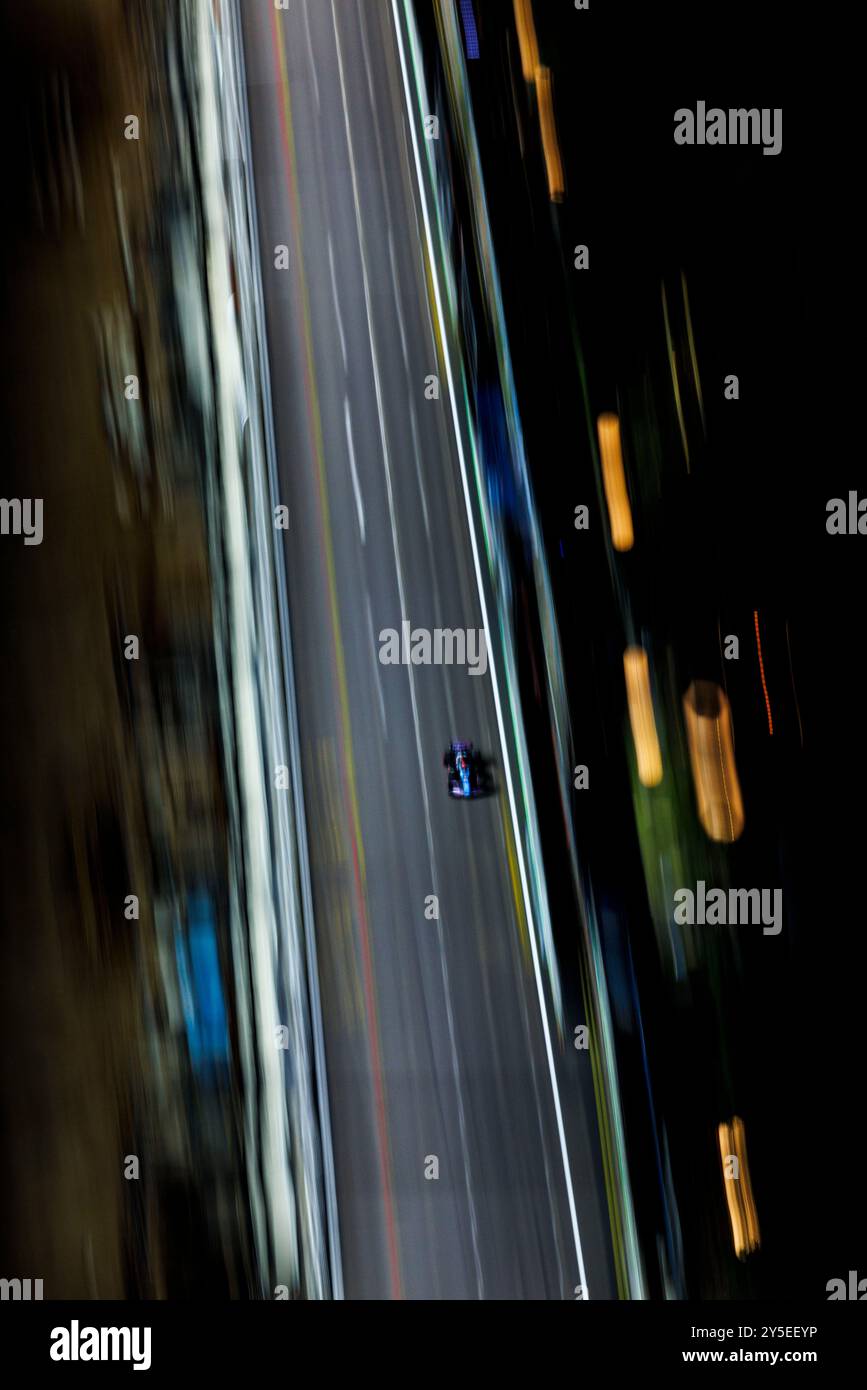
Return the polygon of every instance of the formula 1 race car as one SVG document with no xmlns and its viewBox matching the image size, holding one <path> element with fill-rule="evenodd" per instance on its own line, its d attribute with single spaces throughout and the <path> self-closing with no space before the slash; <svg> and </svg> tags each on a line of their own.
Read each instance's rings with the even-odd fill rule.
<svg viewBox="0 0 867 1390">
<path fill-rule="evenodd" d="M 448 792 L 451 797 L 462 799 L 471 799 L 485 794 L 487 790 L 482 762 L 475 750 L 472 742 L 452 741 L 443 758 L 443 764 L 448 770 Z"/>
</svg>

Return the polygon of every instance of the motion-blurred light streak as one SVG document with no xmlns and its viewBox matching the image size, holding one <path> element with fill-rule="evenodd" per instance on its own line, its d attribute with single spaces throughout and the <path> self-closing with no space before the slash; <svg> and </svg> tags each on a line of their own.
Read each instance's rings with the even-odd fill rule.
<svg viewBox="0 0 867 1390">
<path fill-rule="evenodd" d="M 647 654 L 641 647 L 633 646 L 626 649 L 624 656 L 624 670 L 630 721 L 636 754 L 639 779 L 645 787 L 655 787 L 662 781 L 663 772 L 661 752 L 654 715 Z"/>
<path fill-rule="evenodd" d="M 756 1206 L 752 1188 L 747 1156 L 745 1128 L 742 1120 L 735 1115 L 729 1123 L 723 1122 L 718 1127 L 718 1138 L 724 1185 L 735 1253 L 739 1259 L 744 1259 L 760 1246 L 761 1240 Z"/>
<path fill-rule="evenodd" d="M 681 284 L 690 357 L 700 415 L 703 429 L 706 434 L 706 424 L 702 392 L 698 367 L 696 351 L 690 311 L 687 284 L 685 274 L 681 271 Z"/>
<path fill-rule="evenodd" d="M 663 281 L 661 288 L 665 335 L 680 435 L 688 472 L 690 472 L 690 458 L 688 441 L 684 416 L 675 348 L 672 338 L 665 285 Z"/>
<path fill-rule="evenodd" d="M 550 69 L 540 65 L 536 70 L 535 80 L 539 107 L 540 126 L 550 199 L 555 202 L 563 202 L 565 195 L 565 179 L 556 128 L 553 105 L 553 82 Z"/>
<path fill-rule="evenodd" d="M 514 10 L 524 79 L 530 83 L 535 82 L 537 70 L 539 66 L 539 53 L 531 0 L 514 0 Z"/>
<path fill-rule="evenodd" d="M 701 680 L 691 682 L 683 698 L 686 728 L 699 820 L 710 839 L 722 843 L 732 843 L 742 834 L 745 820 L 742 798 L 735 761 L 730 704 L 721 687 L 713 682 Z"/>
<path fill-rule="evenodd" d="M 785 628 L 790 678 L 798 723 L 801 747 L 804 743 L 803 727 L 794 674 L 788 621 L 786 621 Z"/>
<path fill-rule="evenodd" d="M 615 550 L 622 552 L 631 550 L 634 543 L 634 530 L 623 462 L 619 421 L 618 415 L 611 413 L 599 415 L 597 426 L 602 468 L 604 490 L 608 509 L 612 540 Z"/>
<path fill-rule="evenodd" d="M 762 651 L 758 611 L 754 609 L 754 624 L 760 676 L 766 710 L 770 736 L 773 736 L 773 720 L 766 678 Z"/>
</svg>

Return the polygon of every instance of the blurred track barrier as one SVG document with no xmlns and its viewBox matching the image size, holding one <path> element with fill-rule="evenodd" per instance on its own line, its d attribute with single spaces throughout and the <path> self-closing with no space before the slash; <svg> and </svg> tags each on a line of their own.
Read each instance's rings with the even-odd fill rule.
<svg viewBox="0 0 867 1390">
<path fill-rule="evenodd" d="M 751 1184 L 746 1145 L 745 1128 L 742 1120 L 736 1116 L 729 1123 L 722 1122 L 718 1128 L 718 1139 L 724 1186 L 735 1252 L 740 1260 L 759 1248 L 761 1242 L 757 1212 Z"/>
<path fill-rule="evenodd" d="M 655 787 L 662 781 L 663 773 L 661 752 L 654 715 L 647 654 L 642 648 L 633 646 L 626 649 L 623 659 L 629 714 L 637 761 L 638 777 L 645 787 Z"/>
<path fill-rule="evenodd" d="M 623 462 L 619 419 L 616 414 L 607 413 L 599 416 L 597 424 L 604 489 L 608 509 L 613 547 L 623 553 L 632 549 L 634 542 L 632 517 Z"/>
<path fill-rule="evenodd" d="M 239 1044 L 245 1080 L 245 1143 L 259 1158 L 251 1200 L 260 1249 L 258 1273 L 264 1297 L 272 1297 L 275 1286 L 286 1286 L 291 1297 L 342 1297 L 342 1283 L 302 792 L 283 558 L 275 543 L 273 427 L 261 288 L 242 42 L 237 0 L 197 1 L 202 85 L 206 103 L 201 167 L 205 189 L 211 305 L 219 397 L 220 455 L 210 507 L 220 548 L 214 569 L 225 576 L 217 621 L 225 654 L 220 673 L 224 736 L 237 781 L 230 798 L 235 861 L 232 887 L 234 951 L 249 967 L 235 982 L 247 1016 Z M 290 785 L 275 798 L 272 769 L 289 761 Z M 278 1022 L 286 1028 L 289 1046 L 278 1050 L 273 1039 Z"/>
<path fill-rule="evenodd" d="M 729 701 L 721 688 L 710 681 L 692 681 L 684 696 L 683 703 L 693 780 L 700 823 L 711 840 L 730 844 L 742 834 L 745 821 L 743 803 L 736 769 Z"/>
</svg>

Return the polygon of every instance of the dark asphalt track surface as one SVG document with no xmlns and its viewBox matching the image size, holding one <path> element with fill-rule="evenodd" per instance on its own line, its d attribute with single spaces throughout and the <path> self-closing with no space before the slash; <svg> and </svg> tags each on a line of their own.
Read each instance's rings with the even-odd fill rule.
<svg viewBox="0 0 867 1390">
<path fill-rule="evenodd" d="M 381 665 L 379 632 L 409 618 L 414 628 L 480 629 L 482 613 L 446 377 L 434 327 L 422 215 L 392 10 L 385 0 L 293 0 L 285 13 L 264 0 L 241 6 L 281 499 L 289 507 L 286 558 L 320 968 L 345 1292 L 348 1298 L 574 1298 L 580 1268 L 503 768 L 491 673 L 473 676 L 464 665 Z M 614 1296 L 610 1241 L 591 1090 L 575 1081 L 577 1054 L 551 1034 L 580 1239 L 591 1297 Z M 491 759 L 498 794 L 470 804 L 449 802 L 441 754 L 452 736 L 470 739 Z M 440 400 L 425 399 L 425 378 L 440 376 Z M 288 247 L 288 269 L 275 269 L 275 246 Z M 438 897 L 439 920 L 425 916 L 430 894 Z"/>
</svg>

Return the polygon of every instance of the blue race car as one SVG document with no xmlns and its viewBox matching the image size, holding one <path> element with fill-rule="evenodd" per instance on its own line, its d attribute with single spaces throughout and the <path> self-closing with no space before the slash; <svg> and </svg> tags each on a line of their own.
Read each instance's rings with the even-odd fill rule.
<svg viewBox="0 0 867 1390">
<path fill-rule="evenodd" d="M 452 741 L 443 758 L 443 764 L 448 770 L 448 792 L 450 796 L 459 799 L 471 799 L 484 794 L 486 789 L 483 766 L 472 742 Z"/>
</svg>

